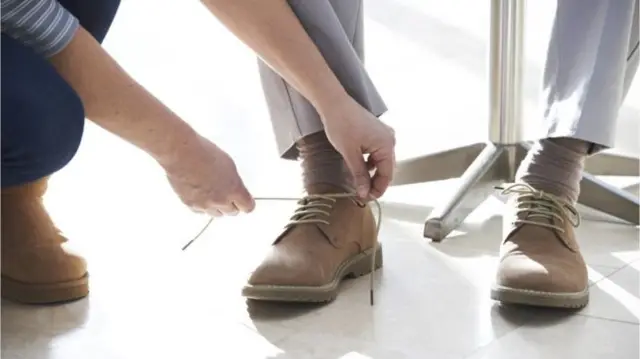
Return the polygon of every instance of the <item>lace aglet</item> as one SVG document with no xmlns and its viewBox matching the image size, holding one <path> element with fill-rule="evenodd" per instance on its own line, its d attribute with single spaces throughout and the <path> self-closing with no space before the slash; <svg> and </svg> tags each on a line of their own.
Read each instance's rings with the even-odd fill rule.
<svg viewBox="0 0 640 359">
<path fill-rule="evenodd" d="M 193 239 L 188 242 L 182 247 L 182 251 L 184 251 L 195 242 L 195 238 Z"/>
<path fill-rule="evenodd" d="M 374 276 L 373 276 L 375 268 L 374 269 L 369 275 L 370 287 L 369 294 L 370 292 L 370 305 L 373 306 L 374 304 Z"/>
<path fill-rule="evenodd" d="M 194 237 L 182 247 L 182 251 L 184 251 L 196 241 L 206 230 L 209 227 L 213 220 L 213 217 L 211 217 L 206 224 L 196 236 Z"/>
</svg>

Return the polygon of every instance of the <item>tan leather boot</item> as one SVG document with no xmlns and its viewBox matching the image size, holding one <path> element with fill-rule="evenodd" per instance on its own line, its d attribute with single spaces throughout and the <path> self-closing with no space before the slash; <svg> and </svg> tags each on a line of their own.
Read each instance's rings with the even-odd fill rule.
<svg viewBox="0 0 640 359">
<path fill-rule="evenodd" d="M 336 189 L 320 186 L 309 191 L 310 195 L 300 202 L 299 207 L 282 233 L 276 240 L 266 258 L 253 273 L 243 291 L 243 295 L 249 299 L 295 302 L 327 302 L 336 298 L 341 281 L 347 277 L 356 277 L 370 273 L 373 259 L 376 270 L 382 266 L 382 258 L 381 247 L 374 251 L 374 244 L 378 244 L 375 220 L 370 208 L 365 204 L 350 198 L 332 198 L 321 195 L 335 193 Z"/>
<path fill-rule="evenodd" d="M 507 204 L 507 212 L 504 218 L 504 238 L 500 251 L 500 260 L 495 284 L 491 293 L 492 299 L 508 303 L 547 307 L 576 308 L 584 307 L 588 303 L 589 293 L 587 267 L 581 253 L 575 237 L 574 228 L 579 225 L 579 214 L 572 205 L 555 196 L 539 191 L 526 184 L 515 184 L 506 188 L 502 193 L 512 195 Z"/>
<path fill-rule="evenodd" d="M 34 304 L 44 304 L 64 302 L 85 297 L 88 293 L 88 277 L 85 261 L 80 257 L 66 251 L 63 247 L 67 240 L 54 225 L 44 207 L 42 199 L 47 187 L 47 178 L 28 184 L 2 189 L 1 205 L 2 233 L 1 263 L 2 281 L 2 297 L 18 302 Z"/>
</svg>

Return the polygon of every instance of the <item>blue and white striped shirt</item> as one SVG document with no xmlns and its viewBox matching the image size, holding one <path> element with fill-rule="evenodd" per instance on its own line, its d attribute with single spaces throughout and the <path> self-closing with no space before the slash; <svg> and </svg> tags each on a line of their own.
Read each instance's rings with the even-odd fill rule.
<svg viewBox="0 0 640 359">
<path fill-rule="evenodd" d="M 50 57 L 58 53 L 68 45 L 79 26 L 80 21 L 55 0 L 1 0 L 1 16 L 2 32 L 18 41 L 32 48 L 38 53 L 46 57 Z"/>
</svg>

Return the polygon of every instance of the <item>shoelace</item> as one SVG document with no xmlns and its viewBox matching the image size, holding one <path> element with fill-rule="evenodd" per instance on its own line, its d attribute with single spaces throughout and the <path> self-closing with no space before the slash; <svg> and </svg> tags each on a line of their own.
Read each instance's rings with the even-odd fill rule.
<svg viewBox="0 0 640 359">
<path fill-rule="evenodd" d="M 518 219 L 514 222 L 517 224 L 529 224 L 548 228 L 556 230 L 561 233 L 565 233 L 565 229 L 553 223 L 559 223 L 564 224 L 566 220 L 574 227 L 580 226 L 580 216 L 577 210 L 574 206 L 562 199 L 546 192 L 537 190 L 527 184 L 521 183 L 515 183 L 505 187 L 495 187 L 502 190 L 501 195 L 516 194 L 524 196 L 518 202 L 519 207 L 517 211 Z M 550 223 L 540 221 L 528 220 L 537 218 L 551 220 Z M 528 213 L 527 219 L 519 219 L 521 213 Z"/>
<path fill-rule="evenodd" d="M 368 205 L 358 200 L 357 194 L 347 193 L 333 193 L 329 194 L 308 195 L 301 198 L 291 197 L 255 197 L 255 201 L 297 201 L 298 206 L 286 227 L 287 228 L 301 224 L 310 223 L 323 224 L 330 225 L 329 221 L 323 218 L 329 216 L 334 203 L 339 199 L 344 198 L 352 199 L 358 206 L 363 207 Z M 370 296 L 370 304 L 374 306 L 374 284 L 375 264 L 378 247 L 378 238 L 373 244 L 373 252 L 371 258 L 371 269 L 369 274 Z M 182 247 L 182 251 L 186 250 L 193 243 L 206 231 L 213 221 L 214 217 L 211 217 L 197 235 L 190 240 Z M 377 238 L 380 232 L 382 213 L 382 209 L 380 203 L 374 199 L 373 202 L 377 210 L 376 233 Z"/>
</svg>

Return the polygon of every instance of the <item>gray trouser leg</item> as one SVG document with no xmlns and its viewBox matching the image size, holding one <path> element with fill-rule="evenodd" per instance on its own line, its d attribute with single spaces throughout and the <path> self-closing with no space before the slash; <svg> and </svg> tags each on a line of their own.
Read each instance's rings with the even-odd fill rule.
<svg viewBox="0 0 640 359">
<path fill-rule="evenodd" d="M 289 0 L 289 4 L 310 37 L 323 55 L 328 64 L 349 94 L 364 107 L 378 117 L 386 111 L 386 107 L 363 66 L 363 17 L 362 0 Z M 298 155 L 295 143 L 302 137 L 324 130 L 319 115 L 311 104 L 267 65 L 260 60 L 259 65 L 261 79 L 279 150 L 283 158 L 296 159 Z"/>
<path fill-rule="evenodd" d="M 543 84 L 544 128 L 543 137 L 571 137 L 591 142 L 599 149 L 613 146 L 618 112 L 638 67 L 638 0 L 558 0 L 554 23 L 547 55 Z"/>
</svg>

